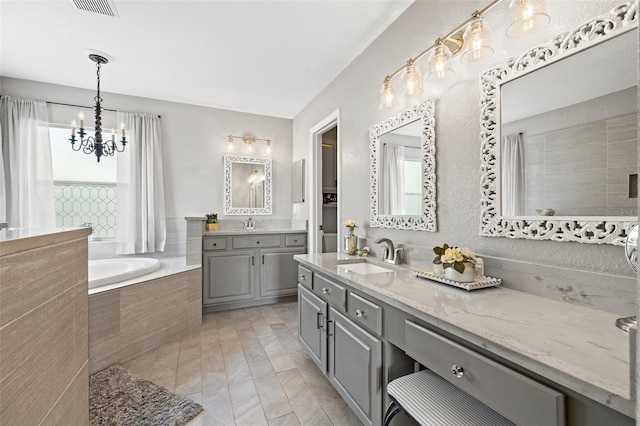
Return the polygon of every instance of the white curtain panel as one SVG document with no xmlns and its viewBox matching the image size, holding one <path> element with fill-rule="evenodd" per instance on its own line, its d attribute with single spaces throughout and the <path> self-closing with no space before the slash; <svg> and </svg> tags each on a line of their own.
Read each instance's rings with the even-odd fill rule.
<svg viewBox="0 0 640 426">
<path fill-rule="evenodd" d="M 502 156 L 502 216 L 521 216 L 525 214 L 525 178 L 524 151 L 522 133 L 505 136 L 503 139 Z"/>
<path fill-rule="evenodd" d="M 380 201 L 383 208 L 382 214 L 391 215 L 400 215 L 404 214 L 404 147 L 398 145 L 385 143 L 383 153 L 383 165 L 382 194 L 384 194 L 383 200 Z"/>
<path fill-rule="evenodd" d="M 163 161 L 160 119 L 156 115 L 130 112 L 118 112 L 118 122 L 123 123 L 128 134 L 128 143 L 124 152 L 117 154 L 117 227 L 116 232 L 117 254 L 151 253 L 164 251 L 166 239 L 166 230 L 163 177 Z"/>
<path fill-rule="evenodd" d="M 49 133 L 47 107 L 45 102 L 2 95 L 0 102 L 0 121 L 1 125 L 0 140 L 2 166 L 0 170 L 0 197 L 0 222 L 8 222 L 9 227 L 16 228 L 45 229 L 49 230 L 55 228 L 55 212 L 51 152 Z"/>
</svg>

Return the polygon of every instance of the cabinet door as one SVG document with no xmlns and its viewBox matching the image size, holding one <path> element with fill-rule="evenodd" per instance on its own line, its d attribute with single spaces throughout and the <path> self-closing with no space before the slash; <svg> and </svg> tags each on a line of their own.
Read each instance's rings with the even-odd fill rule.
<svg viewBox="0 0 640 426">
<path fill-rule="evenodd" d="M 335 190 L 337 186 L 337 180 L 336 163 L 337 159 L 336 152 L 336 145 L 323 143 L 322 146 L 322 186 L 323 190 Z"/>
<path fill-rule="evenodd" d="M 287 295 L 295 295 L 298 282 L 297 271 L 298 263 L 292 258 L 296 254 L 304 254 L 305 250 L 300 248 L 281 248 L 279 249 L 264 249 L 260 251 L 261 259 L 260 295 L 263 297 Z"/>
<path fill-rule="evenodd" d="M 298 332 L 299 341 L 315 363 L 316 363 L 323 373 L 327 371 L 327 342 L 326 325 L 327 303 L 318 297 L 301 285 L 298 285 Z"/>
<path fill-rule="evenodd" d="M 251 299 L 255 297 L 255 278 L 256 250 L 249 251 L 235 251 L 231 252 L 203 253 L 203 305 Z"/>
<path fill-rule="evenodd" d="M 329 318 L 329 335 L 328 348 L 329 356 L 328 375 L 330 381 L 359 418 L 366 425 L 381 425 L 381 380 L 382 358 L 382 344 L 380 340 L 357 325 L 334 309 L 330 307 Z"/>
</svg>

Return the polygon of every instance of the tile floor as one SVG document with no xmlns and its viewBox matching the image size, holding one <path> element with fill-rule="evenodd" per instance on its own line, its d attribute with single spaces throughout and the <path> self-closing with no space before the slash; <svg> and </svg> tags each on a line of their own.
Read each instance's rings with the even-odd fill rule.
<svg viewBox="0 0 640 426">
<path fill-rule="evenodd" d="M 200 327 L 139 356 L 123 365 L 133 373 L 161 385 L 178 394 L 187 396 L 203 405 L 205 411 L 190 422 L 188 426 L 233 425 L 332 425 L 345 426 L 362 424 L 308 356 L 304 352 L 297 340 L 297 302 L 284 303 L 206 314 Z"/>
</svg>

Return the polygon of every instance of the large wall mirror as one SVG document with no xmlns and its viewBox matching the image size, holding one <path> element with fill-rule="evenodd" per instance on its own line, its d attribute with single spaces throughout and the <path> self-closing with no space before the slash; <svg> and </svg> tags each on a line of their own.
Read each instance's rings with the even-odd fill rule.
<svg viewBox="0 0 640 426">
<path fill-rule="evenodd" d="M 572 32 L 560 35 L 544 46 L 539 46 L 497 68 L 492 69 L 481 75 L 482 97 L 481 103 L 482 179 L 482 212 L 481 235 L 623 245 L 628 231 L 637 221 L 638 184 L 637 165 L 637 34 L 637 4 L 632 11 L 628 3 L 615 8 L 608 16 L 595 18 Z"/>
<path fill-rule="evenodd" d="M 272 169 L 271 159 L 248 157 L 225 155 L 224 160 L 225 200 L 224 207 L 224 215 L 272 215 L 272 185 L 271 181 Z"/>
<path fill-rule="evenodd" d="M 432 100 L 426 100 L 421 103 L 390 118 L 370 128 L 370 206 L 371 210 L 370 219 L 372 227 L 418 230 L 436 232 L 436 185 L 435 162 L 435 129 L 434 104 Z"/>
</svg>

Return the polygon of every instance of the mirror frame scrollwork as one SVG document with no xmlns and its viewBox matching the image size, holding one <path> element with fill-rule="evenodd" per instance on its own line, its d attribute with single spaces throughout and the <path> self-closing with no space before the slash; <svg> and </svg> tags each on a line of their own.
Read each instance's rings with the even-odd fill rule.
<svg viewBox="0 0 640 426">
<path fill-rule="evenodd" d="M 434 100 L 427 99 L 409 109 L 403 111 L 390 118 L 370 127 L 369 131 L 370 143 L 370 226 L 374 227 L 437 232 L 436 211 L 436 161 Z M 383 215 L 379 213 L 379 200 L 378 147 L 379 137 L 416 120 L 420 120 L 422 124 L 421 146 L 422 164 L 422 214 L 418 216 Z"/>
<path fill-rule="evenodd" d="M 504 64 L 487 71 L 480 75 L 481 97 L 480 133 L 482 162 L 481 169 L 481 219 L 480 236 L 519 238 L 539 240 L 572 241 L 584 243 L 623 245 L 631 228 L 637 223 L 637 218 L 621 217 L 622 221 L 610 220 L 606 218 L 573 217 L 569 216 L 551 220 L 539 218 L 504 217 L 500 215 L 499 169 L 501 132 L 500 127 L 500 86 L 509 81 L 628 31 L 638 27 L 638 2 L 634 1 L 621 4 L 606 15 L 590 20 L 573 31 L 556 36 L 548 43 L 531 49 L 518 58 L 511 58 Z"/>
<path fill-rule="evenodd" d="M 242 156 L 228 155 L 224 155 L 224 215 L 272 215 L 272 160 L 269 158 L 261 158 Z M 232 167 L 233 163 L 253 164 L 264 165 L 265 169 L 264 201 L 265 203 L 263 208 L 238 207 L 232 207 Z"/>
</svg>

